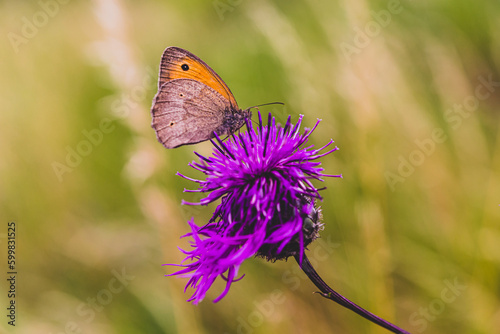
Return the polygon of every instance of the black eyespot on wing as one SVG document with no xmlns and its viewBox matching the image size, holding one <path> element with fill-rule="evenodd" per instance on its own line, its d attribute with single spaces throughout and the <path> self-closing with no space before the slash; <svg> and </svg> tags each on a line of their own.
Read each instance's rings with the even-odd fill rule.
<svg viewBox="0 0 500 334">
<path fill-rule="evenodd" d="M 171 127 L 176 123 L 173 121 L 171 121 L 169 124 L 170 128 Z"/>
<path fill-rule="evenodd" d="M 181 68 L 182 68 L 183 71 L 185 71 L 189 70 L 189 68 L 188 64 L 182 64 Z"/>
</svg>

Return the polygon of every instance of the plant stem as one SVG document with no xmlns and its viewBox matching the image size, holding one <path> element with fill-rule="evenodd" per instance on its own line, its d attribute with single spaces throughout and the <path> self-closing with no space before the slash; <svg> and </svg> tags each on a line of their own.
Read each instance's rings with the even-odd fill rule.
<svg viewBox="0 0 500 334">
<path fill-rule="evenodd" d="M 403 334 L 410 334 L 410 333 L 383 319 L 375 315 L 352 302 L 335 291 L 328 286 L 317 273 L 304 253 L 302 254 L 302 265 L 300 262 L 300 255 L 295 255 L 295 259 L 301 268 L 321 292 L 320 294 L 324 297 L 333 301 L 351 310 L 374 323 L 394 333 Z"/>
</svg>

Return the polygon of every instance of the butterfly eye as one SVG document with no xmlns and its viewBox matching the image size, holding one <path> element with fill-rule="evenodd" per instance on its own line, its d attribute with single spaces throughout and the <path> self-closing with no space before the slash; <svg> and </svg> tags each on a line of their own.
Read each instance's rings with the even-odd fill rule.
<svg viewBox="0 0 500 334">
<path fill-rule="evenodd" d="M 183 71 L 187 71 L 189 68 L 190 67 L 186 64 L 182 64 L 181 68 L 182 68 Z"/>
</svg>

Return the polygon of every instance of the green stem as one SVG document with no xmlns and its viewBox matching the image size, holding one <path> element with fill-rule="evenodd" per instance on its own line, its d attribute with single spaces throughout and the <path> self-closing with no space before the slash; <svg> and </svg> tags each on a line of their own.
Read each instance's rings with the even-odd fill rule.
<svg viewBox="0 0 500 334">
<path fill-rule="evenodd" d="M 300 255 L 295 255 L 295 259 L 301 268 L 321 292 L 320 294 L 324 297 L 333 301 L 351 310 L 372 322 L 394 333 L 403 334 L 410 334 L 410 333 L 364 309 L 341 295 L 329 287 L 320 277 L 312 266 L 304 252 L 302 258 L 302 263 L 300 263 Z"/>
</svg>

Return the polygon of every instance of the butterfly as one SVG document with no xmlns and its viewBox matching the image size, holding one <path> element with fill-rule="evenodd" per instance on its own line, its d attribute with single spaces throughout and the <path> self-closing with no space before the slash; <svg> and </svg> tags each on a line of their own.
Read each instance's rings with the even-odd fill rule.
<svg viewBox="0 0 500 334">
<path fill-rule="evenodd" d="M 155 131 L 158 141 L 169 149 L 178 147 L 182 145 L 193 144 L 208 140 L 215 137 L 215 133 L 220 136 L 234 133 L 244 125 L 246 120 L 251 118 L 251 108 L 241 110 L 229 88 L 216 72 L 198 57 L 186 50 L 176 47 L 168 47 L 164 52 L 161 59 L 157 93 L 154 98 L 151 110 L 152 120 L 152 127 Z"/>
</svg>

